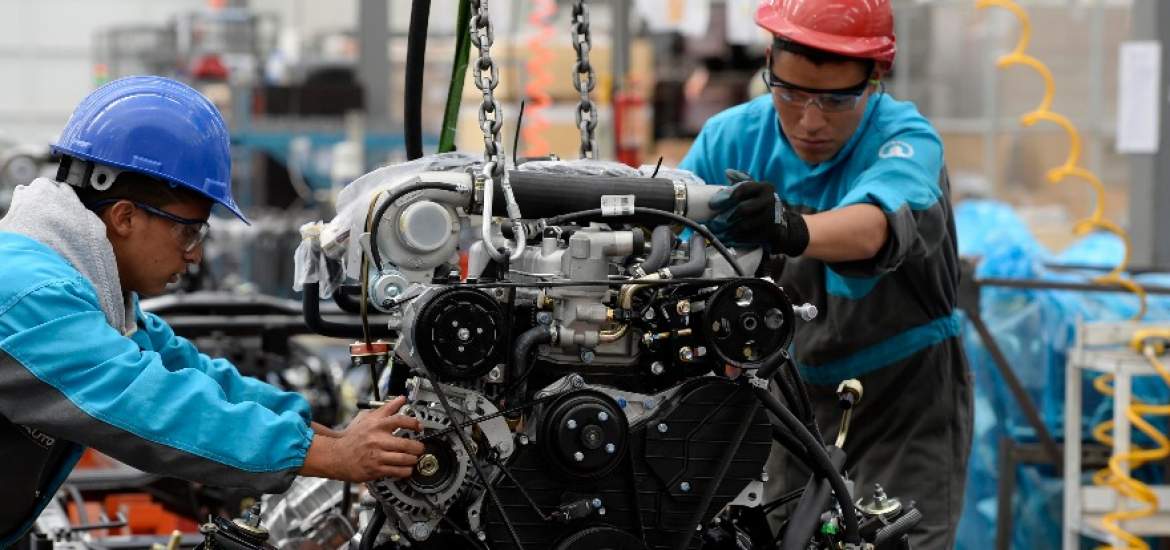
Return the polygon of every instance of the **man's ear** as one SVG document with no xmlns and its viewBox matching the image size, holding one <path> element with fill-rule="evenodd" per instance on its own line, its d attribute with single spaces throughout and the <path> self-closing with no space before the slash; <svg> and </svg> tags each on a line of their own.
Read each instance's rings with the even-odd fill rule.
<svg viewBox="0 0 1170 550">
<path fill-rule="evenodd" d="M 132 232 L 136 222 L 134 214 L 136 209 L 132 203 L 123 199 L 106 208 L 101 216 L 109 232 L 123 238 L 128 237 Z"/>
</svg>

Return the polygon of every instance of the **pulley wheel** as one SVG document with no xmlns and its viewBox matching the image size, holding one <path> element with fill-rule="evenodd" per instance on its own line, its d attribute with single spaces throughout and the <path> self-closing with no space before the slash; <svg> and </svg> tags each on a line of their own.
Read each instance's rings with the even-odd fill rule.
<svg viewBox="0 0 1170 550">
<path fill-rule="evenodd" d="M 555 546 L 555 550 L 647 550 L 640 540 L 632 534 L 610 526 L 598 526 L 581 530 L 571 534 Z"/>
<path fill-rule="evenodd" d="M 619 463 L 628 443 L 628 422 L 620 407 L 609 396 L 590 390 L 581 390 L 564 395 L 556 400 L 549 406 L 540 426 L 541 441 L 545 451 L 557 469 L 571 477 L 593 479 L 609 474 Z"/>
<path fill-rule="evenodd" d="M 780 287 L 762 278 L 728 283 L 719 288 L 707 301 L 702 324 L 703 334 L 719 359 L 733 366 L 745 368 L 758 368 L 776 360 L 792 340 L 795 327 L 793 306 Z"/>
<path fill-rule="evenodd" d="M 415 324 L 415 340 L 424 364 L 435 371 L 442 381 L 458 381 L 476 378 L 484 375 L 496 365 L 503 363 L 505 347 L 502 341 L 504 317 L 499 302 L 481 291 L 472 289 L 450 289 L 437 295 L 421 309 Z"/>
</svg>

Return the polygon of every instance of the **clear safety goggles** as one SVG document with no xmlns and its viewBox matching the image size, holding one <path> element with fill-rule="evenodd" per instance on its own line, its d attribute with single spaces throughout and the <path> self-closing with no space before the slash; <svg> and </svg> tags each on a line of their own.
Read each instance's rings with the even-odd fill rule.
<svg viewBox="0 0 1170 550">
<path fill-rule="evenodd" d="M 824 113 L 836 113 L 849 111 L 855 109 L 859 103 L 871 81 L 868 77 L 857 85 L 846 88 L 828 90 L 807 88 L 782 80 L 769 69 L 764 69 L 761 75 L 766 85 L 774 91 L 776 96 L 782 104 L 803 110 L 810 105 L 815 105 Z"/>
<path fill-rule="evenodd" d="M 172 231 L 183 252 L 190 252 L 203 242 L 209 232 L 209 223 L 205 220 L 201 220 L 185 218 L 146 204 L 126 199 L 107 199 L 93 204 L 91 208 L 96 209 L 124 200 L 133 204 L 138 208 L 149 214 L 172 222 Z"/>
</svg>

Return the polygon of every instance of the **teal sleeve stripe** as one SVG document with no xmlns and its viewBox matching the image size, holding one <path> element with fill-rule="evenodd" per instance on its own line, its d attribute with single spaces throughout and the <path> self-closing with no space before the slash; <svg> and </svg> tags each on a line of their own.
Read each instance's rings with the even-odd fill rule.
<svg viewBox="0 0 1170 550">
<path fill-rule="evenodd" d="M 881 275 L 862 277 L 848 276 L 840 274 L 830 266 L 826 266 L 824 275 L 826 292 L 830 295 L 852 300 L 862 299 L 870 293 L 881 279 Z"/>
<path fill-rule="evenodd" d="M 939 318 L 905 331 L 883 341 L 858 351 L 846 357 L 817 366 L 799 365 L 801 375 L 809 383 L 819 385 L 831 385 L 850 378 L 854 378 L 907 358 L 924 349 L 960 334 L 961 328 L 960 314 L 956 312 L 948 316 Z"/>
</svg>

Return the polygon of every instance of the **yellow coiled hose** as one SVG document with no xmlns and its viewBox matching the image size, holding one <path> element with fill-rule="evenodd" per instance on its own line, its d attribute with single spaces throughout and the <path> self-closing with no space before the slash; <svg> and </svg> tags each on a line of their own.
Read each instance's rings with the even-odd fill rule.
<svg viewBox="0 0 1170 550">
<path fill-rule="evenodd" d="M 1051 184 L 1071 179 L 1079 179 L 1089 184 L 1095 192 L 1094 206 L 1089 216 L 1073 225 L 1074 234 L 1081 236 L 1096 230 L 1108 232 L 1119 237 L 1123 243 L 1124 257 L 1109 273 L 1093 279 L 1094 283 L 1120 287 L 1138 296 L 1139 306 L 1135 319 L 1143 317 L 1147 308 L 1146 292 L 1139 284 L 1123 276 L 1130 259 L 1130 240 L 1125 231 L 1104 217 L 1105 190 L 1100 178 L 1092 171 L 1079 165 L 1081 152 L 1081 137 L 1075 125 L 1065 116 L 1050 110 L 1056 88 L 1051 70 L 1041 61 L 1026 53 L 1031 37 L 1031 23 L 1027 12 L 1012 0 L 977 0 L 976 8 L 999 7 L 1008 10 L 1019 20 L 1021 31 L 1015 49 L 997 60 L 997 67 L 1004 69 L 1018 64 L 1030 68 L 1043 77 L 1045 92 L 1039 107 L 1021 116 L 1021 124 L 1027 128 L 1043 121 L 1059 125 L 1069 137 L 1069 151 L 1064 163 L 1048 170 L 1045 176 Z M 1136 467 L 1147 462 L 1165 457 L 1170 453 L 1170 442 L 1148 422 L 1142 418 L 1142 414 L 1169 415 L 1170 406 L 1134 402 L 1125 413 L 1134 425 L 1158 444 L 1157 448 L 1145 449 L 1135 447 L 1133 451 L 1110 457 L 1108 468 L 1095 472 L 1093 483 L 1113 488 L 1122 496 L 1142 502 L 1145 506 L 1131 510 L 1122 510 L 1119 501 L 1119 509 L 1103 517 L 1104 529 L 1127 543 L 1127 548 L 1148 550 L 1148 545 L 1141 539 L 1123 530 L 1119 522 L 1151 515 L 1157 510 L 1157 497 L 1149 487 L 1134 479 L 1120 468 L 1123 463 Z M 1107 421 L 1093 428 L 1093 435 L 1100 442 L 1111 446 L 1113 422 Z M 1093 385 L 1099 392 L 1112 397 L 1112 375 L 1102 375 L 1094 380 Z M 1158 360 L 1156 354 L 1146 349 L 1141 350 L 1158 372 L 1170 385 L 1170 375 Z"/>
</svg>

